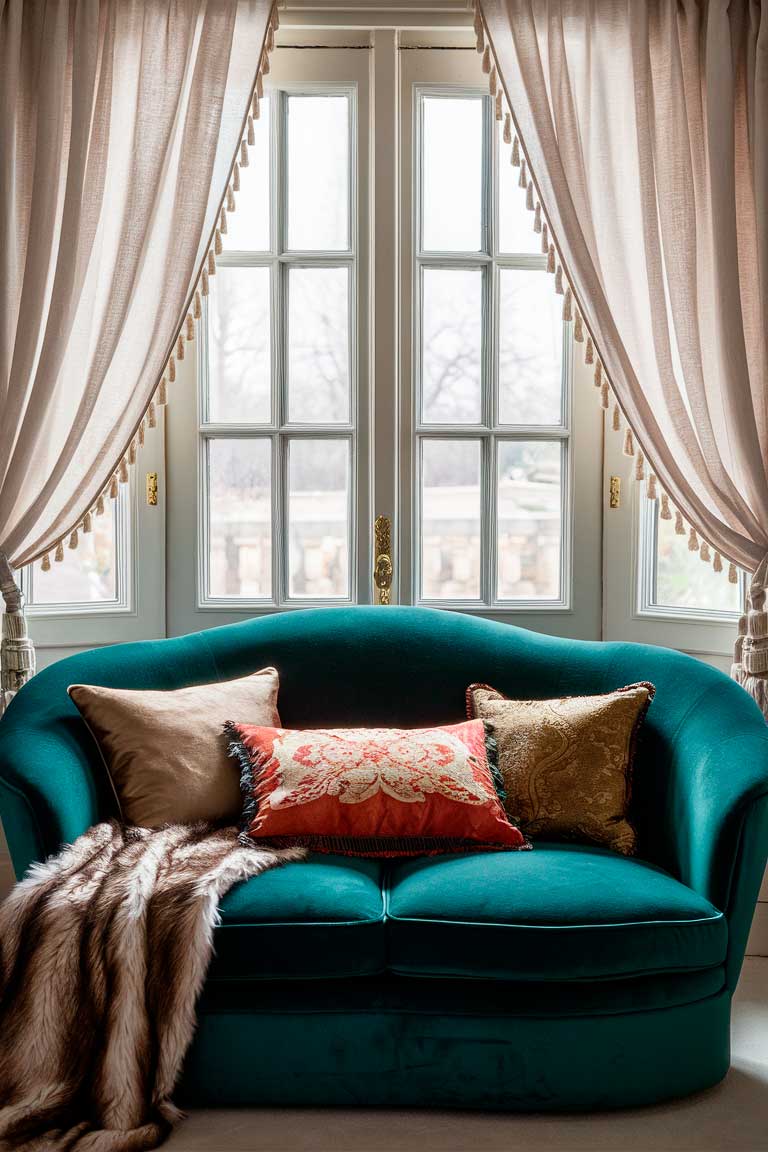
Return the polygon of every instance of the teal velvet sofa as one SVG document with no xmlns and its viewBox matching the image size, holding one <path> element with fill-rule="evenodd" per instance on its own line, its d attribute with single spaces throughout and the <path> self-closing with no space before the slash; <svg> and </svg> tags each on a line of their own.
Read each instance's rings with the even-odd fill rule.
<svg viewBox="0 0 768 1152">
<path fill-rule="evenodd" d="M 223 899 L 214 959 L 199 1007 L 199 1026 L 184 1069 L 179 1099 L 208 1105 L 419 1106 L 525 1110 L 600 1109 L 649 1103 L 712 1086 L 728 1071 L 730 1010 L 768 849 L 768 729 L 750 697 L 720 672 L 673 651 L 636 645 L 587 643 L 552 638 L 464 615 L 415 608 L 358 608 L 288 612 L 176 639 L 111 647 L 74 656 L 43 671 L 20 692 L 0 724 L 0 810 L 17 875 L 112 812 L 109 788 L 93 743 L 65 690 L 73 682 L 160 690 L 240 675 L 272 663 L 281 671 L 280 711 L 286 726 L 372 725 L 415 726 L 459 719 L 468 682 L 485 681 L 518 698 L 597 693 L 641 679 L 656 684 L 636 767 L 633 806 L 641 853 L 632 859 L 584 845 L 537 843 L 533 852 L 467 854 L 386 862 L 317 855 L 240 884 Z"/>
</svg>

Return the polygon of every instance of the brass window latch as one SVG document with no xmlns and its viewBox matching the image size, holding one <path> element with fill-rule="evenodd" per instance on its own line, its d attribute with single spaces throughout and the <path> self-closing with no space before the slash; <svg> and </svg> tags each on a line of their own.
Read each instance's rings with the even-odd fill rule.
<svg viewBox="0 0 768 1152">
<path fill-rule="evenodd" d="M 148 506 L 157 506 L 158 502 L 158 476 L 157 472 L 146 472 L 146 502 Z"/>
<path fill-rule="evenodd" d="M 377 516 L 374 523 L 375 549 L 373 575 L 374 584 L 378 594 L 378 603 L 382 605 L 389 605 L 391 601 L 391 590 L 393 571 L 391 551 L 391 520 L 389 516 Z"/>
<path fill-rule="evenodd" d="M 609 493 L 609 509 L 618 509 L 621 505 L 621 477 L 614 475 L 610 476 Z"/>
</svg>

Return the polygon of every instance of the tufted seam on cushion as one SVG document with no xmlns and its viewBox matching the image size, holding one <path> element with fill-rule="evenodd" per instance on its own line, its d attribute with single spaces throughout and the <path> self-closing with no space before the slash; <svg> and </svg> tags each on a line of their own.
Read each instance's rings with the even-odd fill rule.
<svg viewBox="0 0 768 1152">
<path fill-rule="evenodd" d="M 391 884 L 393 872 L 398 862 L 394 861 L 385 861 L 380 880 L 385 922 L 394 919 L 390 911 L 391 895 Z M 385 932 L 384 948 L 385 952 L 385 962 L 386 970 L 392 970 L 392 946 L 391 933 L 388 928 Z"/>
<path fill-rule="evenodd" d="M 390 909 L 391 883 L 392 872 L 398 861 L 385 861 L 380 882 L 385 919 L 391 919 Z"/>
</svg>

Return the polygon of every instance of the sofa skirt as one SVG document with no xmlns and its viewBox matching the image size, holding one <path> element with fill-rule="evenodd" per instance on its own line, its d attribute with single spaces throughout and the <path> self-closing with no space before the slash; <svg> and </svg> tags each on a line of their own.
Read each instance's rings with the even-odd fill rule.
<svg viewBox="0 0 768 1152">
<path fill-rule="evenodd" d="M 723 990 L 700 1000 L 650 1010 L 579 1014 L 518 1014 L 482 1012 L 323 1008 L 314 1011 L 304 1003 L 295 1012 L 281 1002 L 279 1009 L 220 1007 L 202 1011 L 177 1096 L 180 1105 L 242 1107 L 267 1106 L 441 1108 L 523 1111 L 592 1111 L 649 1105 L 712 1087 L 727 1074 L 730 1056 L 730 992 Z"/>
</svg>

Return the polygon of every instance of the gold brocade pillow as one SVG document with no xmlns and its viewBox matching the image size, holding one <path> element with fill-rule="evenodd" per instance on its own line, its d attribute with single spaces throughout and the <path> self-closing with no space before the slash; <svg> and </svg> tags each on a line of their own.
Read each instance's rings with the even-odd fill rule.
<svg viewBox="0 0 768 1152">
<path fill-rule="evenodd" d="M 634 758 L 639 730 L 656 688 L 644 681 L 601 695 L 568 697 L 546 700 L 512 700 L 488 685 L 474 684 L 467 689 L 467 716 L 486 721 L 497 744 L 498 764 L 506 789 L 505 809 L 512 820 L 531 838 L 591 842 L 630 856 L 636 851 L 636 833 L 628 817 Z"/>
</svg>

